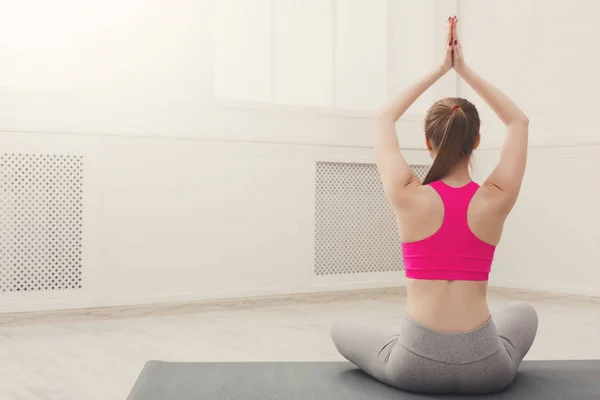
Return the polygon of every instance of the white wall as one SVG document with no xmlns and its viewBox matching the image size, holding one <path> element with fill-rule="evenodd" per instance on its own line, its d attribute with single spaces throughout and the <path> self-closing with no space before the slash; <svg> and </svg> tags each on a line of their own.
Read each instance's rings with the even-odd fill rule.
<svg viewBox="0 0 600 400">
<path fill-rule="evenodd" d="M 371 162 L 369 116 L 378 103 L 434 64 L 442 53 L 443 21 L 457 10 L 455 1 L 315 1 L 271 0 L 239 0 L 141 0 L 93 2 L 25 0 L 18 2 L 0 0 L 0 52 L 5 56 L 0 64 L 0 152 L 68 153 L 84 156 L 84 289 L 76 292 L 0 293 L 0 312 L 116 305 L 314 291 L 401 284 L 400 274 L 321 277 L 314 276 L 314 164 L 317 160 Z M 598 295 L 596 260 L 598 215 L 592 206 L 598 198 L 598 185 L 582 173 L 598 169 L 598 146 L 585 146 L 581 143 L 596 143 L 592 117 L 598 101 L 594 74 L 599 62 L 584 45 L 597 3 L 580 1 L 559 6 L 550 2 L 459 1 L 465 51 L 470 63 L 520 102 L 532 119 L 532 156 L 523 195 L 509 223 L 492 279 L 493 284 Z M 422 150 L 422 112 L 437 97 L 457 94 L 473 96 L 451 73 L 422 99 L 397 127 L 411 163 L 428 162 Z M 478 155 L 477 173 L 481 178 L 493 166 L 502 133 L 483 105 L 485 145 Z M 566 32 L 556 30 L 552 20 L 570 24 Z"/>
<path fill-rule="evenodd" d="M 594 175 L 600 168 L 600 138 L 597 132 L 596 114 L 600 106 L 600 57 L 593 51 L 596 16 L 600 9 L 599 2 L 583 0 L 565 2 L 530 0 L 490 1 L 460 0 L 459 16 L 466 59 L 472 67 L 512 97 L 529 116 L 531 137 L 528 168 L 521 196 L 506 228 L 490 283 L 504 286 L 594 295 L 600 296 L 600 272 L 598 268 L 600 233 L 600 216 L 597 205 L 600 199 L 600 182 Z M 482 112 L 483 124 L 483 150 L 477 155 L 477 170 L 480 177 L 485 177 L 495 165 L 504 134 L 500 122 L 463 82 L 459 82 L 458 92 L 461 96 L 474 99 Z"/>
<path fill-rule="evenodd" d="M 372 162 L 369 115 L 390 92 L 433 64 L 437 55 L 432 26 L 455 2 L 439 5 L 433 1 L 340 1 L 326 2 L 282 0 L 142 0 L 90 2 L 26 0 L 19 2 L 0 0 L 0 52 L 6 56 L 0 66 L 0 152 L 66 153 L 84 156 L 84 289 L 74 292 L 0 293 L 0 312 L 103 306 L 329 290 L 402 284 L 401 273 L 322 277 L 314 276 L 314 166 L 316 161 Z M 421 113 L 433 98 L 454 92 L 455 80 L 448 78 L 434 89 L 399 126 L 406 147 L 422 148 Z M 410 161 L 423 164 L 429 160 L 423 151 L 407 151 Z M 408 38 L 421 37 L 418 45 Z"/>
<path fill-rule="evenodd" d="M 257 141 L 369 146 L 370 138 L 364 134 L 369 117 L 381 101 L 383 87 L 404 85 L 432 64 L 438 44 L 430 30 L 439 11 L 433 0 L 415 3 L 408 0 L 379 3 L 370 8 L 362 1 L 311 2 L 313 14 L 331 16 L 315 24 L 308 13 L 293 10 L 299 3 L 294 0 L 177 0 L 80 2 L 75 0 L 59 0 L 49 5 L 42 0 L 0 1 L 3 12 L 0 26 L 0 47 L 5 55 L 0 71 L 0 129 L 7 131 L 47 132 L 145 137 L 187 138 L 210 140 Z M 450 78 L 432 90 L 412 115 L 418 117 L 435 97 L 453 92 L 455 82 Z M 422 140 L 408 135 L 410 147 L 422 145 Z M 400 125 L 411 131 L 419 122 Z M 418 47 L 411 39 L 421 36 Z M 372 44 L 366 39 L 377 33 Z M 289 22 L 292 14 L 296 25 Z"/>
<path fill-rule="evenodd" d="M 598 143 L 595 114 L 600 103 L 600 77 L 597 72 L 600 67 L 600 56 L 589 50 L 595 47 L 593 36 L 596 25 L 596 16 L 600 9 L 600 3 L 590 0 L 578 0 L 565 3 L 554 1 L 528 0 L 488 1 L 460 0 L 460 21 L 466 58 L 471 65 L 517 100 L 530 117 L 532 145 L 537 146 Z M 499 127 L 497 119 L 493 117 L 487 108 L 483 108 L 486 125 L 485 129 L 493 133 L 493 129 Z M 459 94 L 472 97 L 472 92 L 463 82 L 459 82 Z M 495 135 L 485 144 L 494 147 L 501 143 L 501 135 Z"/>
</svg>

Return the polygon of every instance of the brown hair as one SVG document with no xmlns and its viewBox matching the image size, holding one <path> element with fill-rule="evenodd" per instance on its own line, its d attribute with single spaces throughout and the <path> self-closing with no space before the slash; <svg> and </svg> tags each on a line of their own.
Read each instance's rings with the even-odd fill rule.
<svg viewBox="0 0 600 400">
<path fill-rule="evenodd" d="M 433 163 L 423 182 L 424 185 L 443 178 L 449 173 L 461 162 L 469 159 L 477 143 L 479 137 L 480 121 L 478 112 L 475 106 L 466 99 L 458 98 L 444 98 L 433 104 L 427 112 L 425 120 L 425 134 L 436 153 Z"/>
</svg>

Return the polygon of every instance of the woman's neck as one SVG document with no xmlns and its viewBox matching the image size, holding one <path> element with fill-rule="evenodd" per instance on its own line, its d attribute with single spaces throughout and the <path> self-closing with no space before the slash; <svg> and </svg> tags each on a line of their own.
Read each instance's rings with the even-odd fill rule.
<svg viewBox="0 0 600 400">
<path fill-rule="evenodd" d="M 450 186 L 457 187 L 461 187 L 471 182 L 472 181 L 469 170 L 469 163 L 465 162 L 457 166 L 448 174 L 442 178 L 442 181 Z"/>
</svg>

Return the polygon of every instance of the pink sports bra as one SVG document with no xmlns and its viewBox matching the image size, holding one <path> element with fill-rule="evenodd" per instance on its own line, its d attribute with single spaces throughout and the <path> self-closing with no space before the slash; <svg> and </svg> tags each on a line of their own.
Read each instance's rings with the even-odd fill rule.
<svg viewBox="0 0 600 400">
<path fill-rule="evenodd" d="M 478 183 L 472 182 L 460 188 L 451 187 L 441 181 L 436 181 L 429 184 L 436 191 L 443 201 L 445 211 L 442 224 L 438 231 L 428 238 L 419 241 L 402 243 L 402 250 L 407 278 L 426 280 L 448 280 L 487 281 L 490 272 L 495 250 L 495 246 L 485 243 L 474 235 L 468 225 L 467 214 L 469 204 L 479 187 Z"/>
</svg>

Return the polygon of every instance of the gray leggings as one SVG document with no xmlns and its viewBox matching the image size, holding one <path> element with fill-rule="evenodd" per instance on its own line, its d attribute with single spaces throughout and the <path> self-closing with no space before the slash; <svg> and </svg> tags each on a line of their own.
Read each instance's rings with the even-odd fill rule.
<svg viewBox="0 0 600 400">
<path fill-rule="evenodd" d="M 483 394 L 498 391 L 508 386 L 513 380 L 521 362 L 533 343 L 537 330 L 538 322 L 537 313 L 529 303 L 515 302 L 499 313 L 494 313 L 487 323 L 473 331 L 466 333 L 443 333 L 426 328 L 408 317 L 404 320 L 400 335 L 395 331 L 367 324 L 337 323 L 332 327 L 332 338 L 339 353 L 371 376 L 391 386 L 411 392 L 441 394 Z"/>
</svg>

